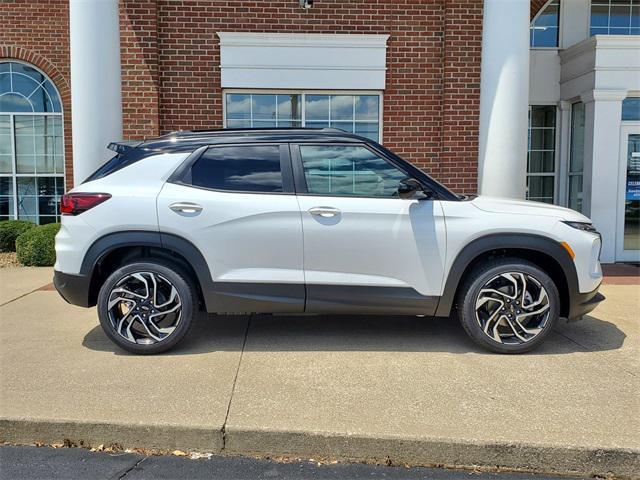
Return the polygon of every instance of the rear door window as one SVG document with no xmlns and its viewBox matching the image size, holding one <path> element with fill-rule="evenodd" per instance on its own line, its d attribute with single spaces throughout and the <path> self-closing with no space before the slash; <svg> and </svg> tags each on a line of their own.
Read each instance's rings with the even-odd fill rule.
<svg viewBox="0 0 640 480">
<path fill-rule="evenodd" d="M 280 149 L 279 145 L 240 145 L 236 146 L 224 146 L 208 148 L 194 163 L 191 168 L 191 185 L 200 187 L 218 190 L 245 192 L 254 192 L 277 193 L 284 191 Z"/>
</svg>

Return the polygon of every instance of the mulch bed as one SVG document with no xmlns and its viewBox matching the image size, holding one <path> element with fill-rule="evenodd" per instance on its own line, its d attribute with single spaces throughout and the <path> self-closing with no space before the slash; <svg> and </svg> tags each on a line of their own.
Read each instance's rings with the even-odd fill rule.
<svg viewBox="0 0 640 480">
<path fill-rule="evenodd" d="M 0 268 L 14 267 L 18 267 L 22 265 L 17 261 L 15 252 L 0 252 Z"/>
</svg>

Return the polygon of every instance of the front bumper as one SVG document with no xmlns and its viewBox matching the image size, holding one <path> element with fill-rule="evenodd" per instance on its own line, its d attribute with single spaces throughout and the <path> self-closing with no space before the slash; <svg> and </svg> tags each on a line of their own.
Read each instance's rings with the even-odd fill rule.
<svg viewBox="0 0 640 480">
<path fill-rule="evenodd" d="M 68 274 L 54 270 L 54 275 L 53 282 L 56 289 L 65 301 L 71 304 L 83 307 L 89 307 L 91 306 L 89 294 L 90 290 L 90 282 L 88 278 L 82 275 L 76 275 Z"/>
<path fill-rule="evenodd" d="M 578 320 L 588 313 L 595 309 L 605 298 L 603 294 L 599 293 L 599 286 L 591 292 L 585 293 L 575 293 L 571 299 L 570 306 L 570 311 L 568 317 L 568 321 L 573 321 Z"/>
</svg>

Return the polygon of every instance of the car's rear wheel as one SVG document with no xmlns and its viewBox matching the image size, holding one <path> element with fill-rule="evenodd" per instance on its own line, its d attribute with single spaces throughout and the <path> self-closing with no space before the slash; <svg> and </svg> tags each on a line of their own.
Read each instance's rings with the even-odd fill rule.
<svg viewBox="0 0 640 480">
<path fill-rule="evenodd" d="M 534 349 L 548 336 L 559 317 L 560 305 L 558 289 L 549 275 L 533 263 L 524 260 L 511 258 L 500 258 L 487 262 L 470 272 L 460 290 L 458 300 L 458 316 L 465 330 L 478 345 L 497 353 L 522 353 Z"/>
<path fill-rule="evenodd" d="M 101 326 L 109 338 L 120 347 L 130 352 L 138 354 L 151 354 L 163 352 L 173 347 L 184 338 L 195 320 L 196 306 L 196 293 L 189 277 L 174 266 L 154 261 L 148 261 L 129 264 L 114 271 L 107 279 L 99 292 L 97 308 Z"/>
</svg>

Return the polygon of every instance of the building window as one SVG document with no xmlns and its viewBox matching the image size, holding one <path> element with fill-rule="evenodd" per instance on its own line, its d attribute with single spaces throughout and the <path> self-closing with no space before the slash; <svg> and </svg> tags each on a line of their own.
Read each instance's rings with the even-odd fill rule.
<svg viewBox="0 0 640 480">
<path fill-rule="evenodd" d="M 535 17 L 530 26 L 530 47 L 536 48 L 545 47 L 558 47 L 559 43 L 560 0 L 553 0 Z"/>
<path fill-rule="evenodd" d="M 637 0 L 593 0 L 591 4 L 590 35 L 640 35 L 640 2 Z"/>
<path fill-rule="evenodd" d="M 64 191 L 63 121 L 60 96 L 49 78 L 33 66 L 13 61 L 0 61 L 0 220 L 21 219 L 41 224 L 54 222 L 59 219 L 59 200 Z"/>
<path fill-rule="evenodd" d="M 640 97 L 628 97 L 623 100 L 622 107 L 622 121 L 640 121 Z"/>
<path fill-rule="evenodd" d="M 531 200 L 549 203 L 554 203 L 555 195 L 555 152 L 556 106 L 530 106 L 529 111 L 528 161 L 527 166 L 527 198 Z"/>
<path fill-rule="evenodd" d="M 573 103 L 571 110 L 570 147 L 568 175 L 568 204 L 569 208 L 581 212 L 583 207 L 583 172 L 584 158 L 585 136 L 585 110 L 583 102 Z"/>
<path fill-rule="evenodd" d="M 329 127 L 337 128 L 369 138 L 375 141 L 380 141 L 381 128 L 380 121 L 380 94 L 361 93 L 356 94 L 303 92 L 277 93 L 227 92 L 225 96 L 225 128 L 267 128 L 300 127 L 320 128 Z"/>
</svg>

